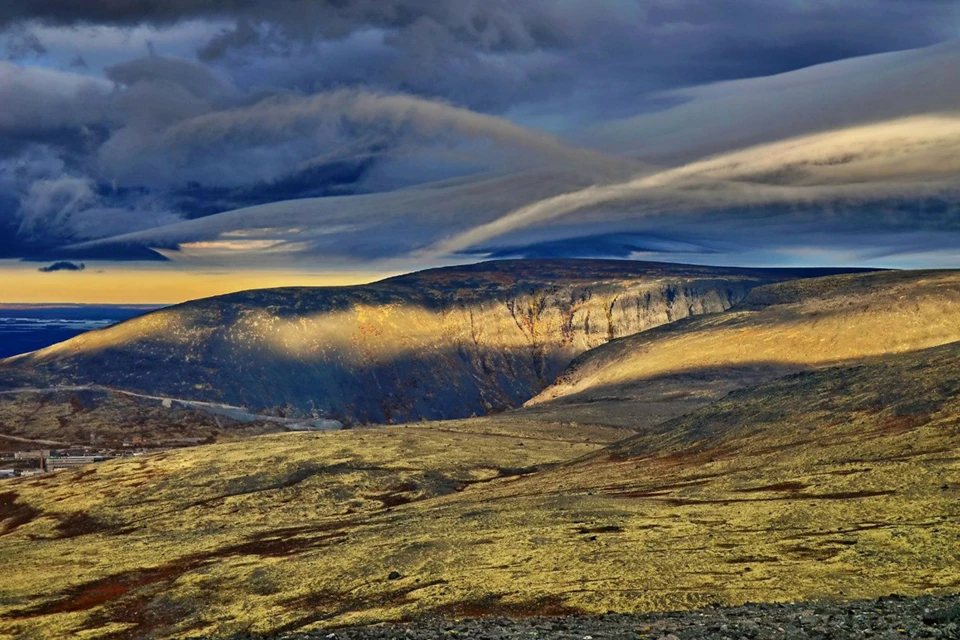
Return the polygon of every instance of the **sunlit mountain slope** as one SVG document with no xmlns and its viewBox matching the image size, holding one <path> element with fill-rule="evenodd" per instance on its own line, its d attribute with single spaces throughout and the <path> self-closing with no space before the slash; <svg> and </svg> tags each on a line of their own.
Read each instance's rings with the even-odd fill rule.
<svg viewBox="0 0 960 640">
<path fill-rule="evenodd" d="M 350 424 L 465 417 L 518 406 L 544 388 L 579 354 L 613 339 L 694 315 L 722 311 L 743 298 L 756 285 L 823 273 L 813 270 L 748 270 L 620 261 L 558 261 L 506 261 L 422 272 L 359 287 L 257 290 L 202 300 L 164 309 L 0 364 L 0 379 L 7 388 L 92 384 L 152 395 L 241 406 L 254 412 L 283 417 L 330 419 Z"/>
</svg>

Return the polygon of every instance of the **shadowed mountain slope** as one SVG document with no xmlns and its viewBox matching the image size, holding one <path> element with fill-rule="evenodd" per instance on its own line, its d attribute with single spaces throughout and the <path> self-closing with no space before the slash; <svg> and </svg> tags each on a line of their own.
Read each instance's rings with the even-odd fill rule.
<svg viewBox="0 0 960 640">
<path fill-rule="evenodd" d="M 327 418 L 349 423 L 384 423 L 471 416 L 518 406 L 548 385 L 576 355 L 613 339 L 690 316 L 726 310 L 760 284 L 825 273 L 818 270 L 752 270 L 619 261 L 548 260 L 495 262 L 421 272 L 360 287 L 257 290 L 196 301 L 158 311 L 0 364 L 0 382 L 5 388 L 96 385 L 183 399 L 226 403 L 277 416 Z"/>
<path fill-rule="evenodd" d="M 879 272 L 786 282 L 758 288 L 728 312 L 686 320 L 614 341 L 581 355 L 553 384 L 526 404 L 530 412 L 547 418 L 562 414 L 566 419 L 590 422 L 617 415 L 621 424 L 644 428 L 692 410 L 735 390 L 793 372 L 855 361 L 873 356 L 912 351 L 960 340 L 960 271 L 919 271 L 915 272 Z"/>
<path fill-rule="evenodd" d="M 18 450 L 42 447 L 93 446 L 117 450 L 135 439 L 139 447 L 181 446 L 202 441 L 208 443 L 270 433 L 340 428 L 340 424 L 330 421 L 303 419 L 289 419 L 252 414 L 238 407 L 191 402 L 95 387 L 63 387 L 25 391 L 0 392 L 0 450 Z"/>
<path fill-rule="evenodd" d="M 960 583 L 960 345 L 952 345 L 793 375 L 732 395 L 725 400 L 623 441 L 624 430 L 522 421 L 515 413 L 475 420 L 312 434 L 288 434 L 188 449 L 7 483 L 0 495 L 0 563 L 32 568 L 0 583 L 0 636 L 134 638 L 278 631 L 439 615 L 519 615 L 585 612 L 673 610 L 725 603 L 957 592 Z"/>
</svg>

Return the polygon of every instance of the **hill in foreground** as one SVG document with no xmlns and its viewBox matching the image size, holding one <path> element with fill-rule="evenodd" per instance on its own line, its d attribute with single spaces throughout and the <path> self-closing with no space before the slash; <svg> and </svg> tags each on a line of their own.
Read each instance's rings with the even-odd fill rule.
<svg viewBox="0 0 960 640">
<path fill-rule="evenodd" d="M 193 448 L 6 484 L 1 503 L 0 562 L 31 568 L 0 585 L 0 631 L 13 637 L 83 635 L 110 639 L 283 631 L 431 617 L 660 611 L 749 602 L 871 598 L 886 595 L 960 592 L 960 347 L 957 343 L 788 375 L 736 393 L 681 417 L 641 431 L 529 419 L 522 412 L 480 419 L 323 433 L 264 436 L 254 441 Z"/>
<path fill-rule="evenodd" d="M 223 403 L 278 417 L 332 419 L 348 424 L 389 423 L 480 415 L 518 406 L 551 383 L 573 357 L 610 340 L 693 315 L 722 311 L 744 298 L 756 285 L 822 274 L 817 270 L 750 270 L 621 261 L 545 260 L 495 262 L 421 272 L 359 287 L 257 290 L 202 300 L 163 309 L 101 331 L 92 332 L 63 343 L 0 363 L 0 385 L 7 388 L 93 385 L 184 400 Z"/>
</svg>

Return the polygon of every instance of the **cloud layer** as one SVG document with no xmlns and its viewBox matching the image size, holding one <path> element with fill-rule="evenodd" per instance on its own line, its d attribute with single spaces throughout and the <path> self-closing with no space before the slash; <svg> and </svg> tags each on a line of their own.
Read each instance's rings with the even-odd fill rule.
<svg viewBox="0 0 960 640">
<path fill-rule="evenodd" d="M 681 256 L 763 255 L 823 244 L 875 256 L 942 250 L 935 235 L 956 233 L 960 45 L 953 38 L 960 6 L 935 0 L 745 1 L 653 0 L 451 0 L 182 0 L 171 2 L 30 0 L 0 6 L 0 105 L 0 257 L 143 257 L 148 247 L 182 260 L 436 261 L 528 251 L 576 251 L 576 237 L 593 251 Z"/>
<path fill-rule="evenodd" d="M 0 63 L 0 102 L 14 106 L 0 116 L 0 136 L 6 139 L 7 158 L 0 158 L 0 191 L 10 203 L 4 215 L 20 243 L 18 251 L 43 250 L 68 243 L 121 234 L 253 203 L 300 195 L 328 195 L 397 186 L 490 168 L 506 169 L 556 164 L 639 166 L 637 162 L 568 146 L 553 136 L 519 126 L 507 120 L 415 96 L 346 89 L 310 94 L 287 92 L 258 96 L 240 90 L 227 78 L 195 62 L 153 55 L 110 67 L 103 81 L 78 74 Z M 417 174 L 403 177 L 401 166 L 417 165 Z"/>
</svg>

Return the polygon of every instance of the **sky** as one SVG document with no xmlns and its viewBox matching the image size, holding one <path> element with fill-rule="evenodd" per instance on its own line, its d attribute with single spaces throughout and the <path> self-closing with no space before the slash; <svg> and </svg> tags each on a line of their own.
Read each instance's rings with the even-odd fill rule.
<svg viewBox="0 0 960 640">
<path fill-rule="evenodd" d="M 960 3 L 951 0 L 213 0 L 12 0 L 0 10 L 0 302 L 170 302 L 257 286 L 357 283 L 409 270 L 497 257 L 594 256 L 730 265 L 960 267 Z M 87 269 L 38 272 L 38 268 L 65 259 L 87 264 Z"/>
</svg>

